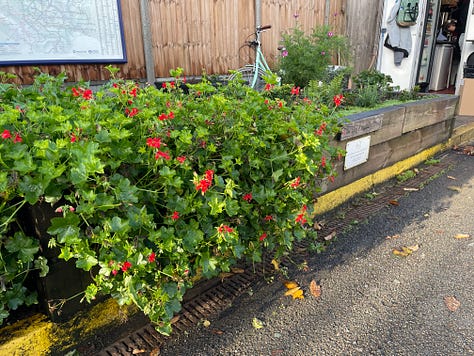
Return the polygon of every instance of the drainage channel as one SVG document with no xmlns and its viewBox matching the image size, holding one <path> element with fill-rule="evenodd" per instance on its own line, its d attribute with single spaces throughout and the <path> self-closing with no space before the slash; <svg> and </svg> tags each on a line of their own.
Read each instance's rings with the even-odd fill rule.
<svg viewBox="0 0 474 356">
<path fill-rule="evenodd" d="M 216 315 L 230 306 L 234 300 L 246 292 L 263 277 L 265 270 L 272 271 L 270 256 L 261 264 L 253 266 L 246 266 L 241 271 L 221 280 L 215 279 L 204 283 L 196 288 L 197 292 L 193 291 L 193 296 L 183 303 L 182 310 L 178 315 L 173 326 L 173 335 L 178 336 L 194 327 L 203 320 Z M 449 169 L 454 163 L 454 155 L 444 154 L 441 158 L 439 163 L 425 166 L 419 170 L 416 176 L 402 183 L 390 185 L 382 184 L 386 188 L 383 192 L 369 200 L 365 199 L 360 203 L 353 201 L 347 207 L 341 207 L 344 213 L 339 216 L 332 214 L 318 232 L 319 236 L 323 237 L 335 232 L 342 232 L 346 228 L 353 225 L 355 221 L 363 221 L 391 204 L 396 204 L 397 200 L 413 190 L 418 189 L 428 182 L 435 176 Z M 104 349 L 97 355 L 102 356 L 159 355 L 159 349 L 169 338 L 158 333 L 150 323 Z M 295 250 L 292 254 L 292 263 L 302 262 L 308 246 L 308 242 L 302 241 L 294 244 Z M 290 265 L 289 261 L 282 260 L 281 265 Z"/>
</svg>

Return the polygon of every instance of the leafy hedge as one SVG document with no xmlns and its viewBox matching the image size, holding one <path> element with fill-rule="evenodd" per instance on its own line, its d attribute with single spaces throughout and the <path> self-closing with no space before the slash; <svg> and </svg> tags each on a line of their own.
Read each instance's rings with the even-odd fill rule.
<svg viewBox="0 0 474 356">
<path fill-rule="evenodd" d="M 70 88 L 64 85 L 65 76 L 37 75 L 34 85 L 22 88 L 5 82 L 0 85 L 0 198 L 0 261 L 2 288 L 0 303 L 0 320 L 21 304 L 35 303 L 35 295 L 23 286 L 24 276 L 35 270 L 47 274 L 46 259 L 38 253 L 37 239 L 26 234 L 18 214 L 28 206 L 48 201 L 56 214 L 48 230 L 51 238 L 48 246 L 60 249 L 60 258 L 75 261 L 77 267 L 91 273 L 94 280 L 85 291 L 84 298 L 89 301 L 100 295 L 110 295 L 121 304 L 135 303 L 153 321 L 160 332 L 167 334 L 171 331 L 170 320 L 178 310 L 185 291 L 198 279 L 212 277 L 244 258 L 257 262 L 261 260 L 264 249 L 272 251 L 277 258 L 291 249 L 294 241 L 316 236 L 310 225 L 315 200 L 321 181 L 334 178 L 334 165 L 343 153 L 329 144 L 340 127 L 333 108 L 317 107 L 294 88 L 284 101 L 274 96 L 270 86 L 261 94 L 235 81 L 218 88 L 206 81 L 188 86 L 187 94 L 180 89 L 180 70 L 175 72 L 176 82 L 166 83 L 162 89 L 151 86 L 141 87 L 135 83 L 115 78 L 116 69 L 109 67 L 113 79 L 93 92 L 85 82 Z"/>
</svg>

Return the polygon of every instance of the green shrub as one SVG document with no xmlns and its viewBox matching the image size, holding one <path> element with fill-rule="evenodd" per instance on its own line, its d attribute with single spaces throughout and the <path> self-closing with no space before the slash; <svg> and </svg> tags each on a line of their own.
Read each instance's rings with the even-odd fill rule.
<svg viewBox="0 0 474 356">
<path fill-rule="evenodd" d="M 272 95 L 270 90 L 261 94 L 236 82 L 216 88 L 207 81 L 188 85 L 189 93 L 184 94 L 179 85 L 180 70 L 175 70 L 176 82 L 165 83 L 161 89 L 153 86 L 140 87 L 135 83 L 114 78 L 104 86 L 92 91 L 85 82 L 66 88 L 64 75 L 56 77 L 40 74 L 33 85 L 25 88 L 5 87 L 0 106 L 0 129 L 3 133 L 0 142 L 0 222 L 0 257 L 18 261 L 11 274 L 23 274 L 33 267 L 46 273 L 46 261 L 37 254 L 37 242 L 21 233 L 19 210 L 46 201 L 56 213 L 49 227 L 50 247 L 60 249 L 59 259 L 74 260 L 77 268 L 90 272 L 94 282 L 83 293 L 87 301 L 109 294 L 121 304 L 135 303 L 156 325 L 157 330 L 168 335 L 171 330 L 170 320 L 179 309 L 185 291 L 197 280 L 218 275 L 241 259 L 260 262 L 265 248 L 277 258 L 291 249 L 295 240 L 316 237 L 316 232 L 308 228 L 314 209 L 314 204 L 321 180 L 333 180 L 341 150 L 329 144 L 340 128 L 337 115 L 331 109 L 318 110 L 294 88 L 284 95 L 288 101 Z M 1 320 L 14 307 L 6 295 L 17 288 L 17 282 L 1 273 L 3 283 Z M 34 302 L 34 297 L 19 296 L 24 303 Z M 117 70 L 109 67 L 112 74 Z"/>
<path fill-rule="evenodd" d="M 307 35 L 300 28 L 295 27 L 288 33 L 283 35 L 282 44 L 284 48 L 281 52 L 279 59 L 279 68 L 283 83 L 288 83 L 293 84 L 302 88 L 306 87 L 311 80 L 320 81 L 326 81 L 331 74 L 327 67 L 337 59 L 342 61 L 347 60 L 349 51 L 348 40 L 344 37 L 333 33 L 328 26 L 315 27 L 311 34 Z"/>
</svg>

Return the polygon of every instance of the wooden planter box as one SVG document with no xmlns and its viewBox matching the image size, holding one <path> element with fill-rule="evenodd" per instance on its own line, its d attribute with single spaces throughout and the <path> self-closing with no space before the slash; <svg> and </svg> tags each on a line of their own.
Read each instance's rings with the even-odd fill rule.
<svg viewBox="0 0 474 356">
<path fill-rule="evenodd" d="M 365 145 L 369 140 L 368 149 L 368 157 L 366 161 L 351 168 L 339 167 L 335 183 L 322 188 L 327 192 L 351 183 L 359 179 L 414 155 L 426 149 L 446 141 L 451 135 L 453 127 L 455 111 L 459 96 L 453 95 L 436 95 L 438 96 L 421 100 L 355 114 L 347 116 L 348 122 L 344 124 L 340 137 L 335 143 L 346 150 L 348 143 L 357 143 L 359 139 Z M 351 158 L 346 156 L 346 160 Z"/>
</svg>

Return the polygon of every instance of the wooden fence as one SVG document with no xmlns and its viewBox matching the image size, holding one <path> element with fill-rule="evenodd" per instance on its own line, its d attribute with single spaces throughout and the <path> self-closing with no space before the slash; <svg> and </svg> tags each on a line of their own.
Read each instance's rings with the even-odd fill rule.
<svg viewBox="0 0 474 356">
<path fill-rule="evenodd" d="M 248 50 L 241 48 L 248 36 L 252 34 L 255 24 L 255 0 L 148 0 L 151 29 L 152 52 L 154 59 L 155 77 L 169 77 L 169 70 L 179 67 L 183 67 L 187 76 L 198 76 L 205 72 L 209 74 L 224 74 L 243 65 L 248 57 Z M 277 49 L 283 33 L 298 24 L 304 31 L 309 32 L 316 26 L 328 24 L 334 33 L 350 35 L 346 33 L 347 24 L 356 21 L 348 16 L 346 7 L 348 3 L 352 3 L 352 14 L 359 15 L 355 1 L 339 0 L 262 0 L 261 17 L 262 25 L 271 24 L 272 28 L 263 34 L 262 40 L 265 56 L 273 65 L 279 53 Z M 124 78 L 142 80 L 146 77 L 146 68 L 139 0 L 121 0 L 124 35 L 128 60 L 126 64 L 117 65 L 120 69 L 120 76 Z M 109 79 L 104 64 L 84 64 L 46 65 L 38 66 L 42 72 L 54 74 L 66 71 L 69 81 L 100 81 Z M 34 73 L 33 65 L 0 67 L 0 71 L 11 72 L 18 75 L 21 83 L 31 83 Z M 367 10 L 378 7 L 370 5 L 379 0 L 361 0 Z M 373 28 L 368 28 L 364 33 L 375 33 Z M 360 31 L 360 27 L 352 26 L 355 31 Z M 365 13 L 364 18 L 370 18 L 370 14 Z M 357 39 L 352 39 L 352 43 L 357 43 Z"/>
</svg>

